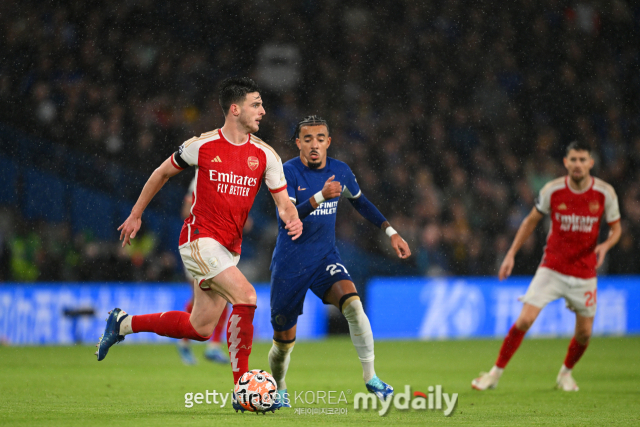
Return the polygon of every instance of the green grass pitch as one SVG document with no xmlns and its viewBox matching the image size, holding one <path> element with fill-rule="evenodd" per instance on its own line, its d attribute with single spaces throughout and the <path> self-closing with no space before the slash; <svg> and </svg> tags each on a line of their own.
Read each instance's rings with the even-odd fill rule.
<svg viewBox="0 0 640 427">
<path fill-rule="evenodd" d="M 526 339 L 503 376 L 497 390 L 482 392 L 471 390 L 470 381 L 479 371 L 489 369 L 496 357 L 501 342 L 494 340 L 415 342 L 386 341 L 376 342 L 376 370 L 380 377 L 401 391 L 406 383 L 426 394 L 429 386 L 442 385 L 446 393 L 459 393 L 458 404 L 451 417 L 445 417 L 441 411 L 392 410 L 383 418 L 374 411 L 357 411 L 353 409 L 353 393 L 364 391 L 359 363 L 349 340 L 345 337 L 316 342 L 300 342 L 294 348 L 288 379 L 289 391 L 344 391 L 349 405 L 297 404 L 297 407 L 346 408 L 349 413 L 342 415 L 300 415 L 289 409 L 263 415 L 234 413 L 229 404 L 224 408 L 205 403 L 185 409 L 184 395 L 188 392 L 230 391 L 232 379 L 229 367 L 206 362 L 202 357 L 203 345 L 193 346 L 200 363 L 193 367 L 182 366 L 174 345 L 121 345 L 113 347 L 105 361 L 98 363 L 90 346 L 54 347 L 0 347 L 0 425 L 120 426 L 191 425 L 376 425 L 391 424 L 414 425 L 577 425 L 640 425 L 640 337 L 620 338 L 595 338 L 573 373 L 581 389 L 573 394 L 554 390 L 555 378 L 566 352 L 568 339 Z M 267 355 L 270 343 L 256 343 L 251 358 L 251 368 L 268 369 Z"/>
</svg>

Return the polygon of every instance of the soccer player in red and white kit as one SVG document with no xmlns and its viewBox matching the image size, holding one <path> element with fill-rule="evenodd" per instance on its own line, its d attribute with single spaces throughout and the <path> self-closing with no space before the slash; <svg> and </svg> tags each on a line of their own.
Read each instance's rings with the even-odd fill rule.
<svg viewBox="0 0 640 427">
<path fill-rule="evenodd" d="M 576 313 L 575 334 L 570 343 L 566 357 L 557 377 L 557 387 L 565 391 L 578 391 L 578 387 L 572 376 L 572 369 L 587 348 L 592 331 L 597 302 L 597 286 L 596 269 L 601 266 L 609 249 L 617 243 L 621 234 L 620 215 L 617 197 L 613 188 L 605 182 L 589 175 L 594 163 L 589 145 L 574 140 L 567 148 L 564 164 L 569 175 L 550 181 L 541 190 L 535 206 L 522 223 L 500 268 L 499 275 L 500 280 L 510 277 L 516 253 L 545 215 L 550 215 L 551 225 L 542 261 L 525 295 L 521 299 L 524 304 L 521 313 L 504 340 L 495 365 L 491 370 L 472 381 L 472 387 L 477 390 L 495 388 L 507 364 L 520 345 L 524 336 L 542 310 L 548 303 L 564 296 L 568 308 Z M 601 221 L 603 215 L 610 228 L 608 237 L 604 242 L 597 244 Z"/>
<path fill-rule="evenodd" d="M 119 228 L 124 245 L 129 243 L 139 230 L 144 209 L 168 179 L 191 166 L 195 166 L 196 182 L 190 216 L 184 221 L 179 240 L 179 250 L 186 268 L 196 280 L 198 285 L 194 290 L 194 305 L 191 313 L 177 311 L 131 316 L 117 308 L 111 311 L 104 334 L 99 343 L 98 360 L 104 359 L 110 347 L 131 333 L 150 332 L 174 338 L 187 338 L 199 341 L 208 341 L 227 302 L 233 305 L 227 328 L 227 338 L 234 383 L 247 371 L 253 336 L 253 319 L 256 306 L 256 291 L 236 266 L 240 258 L 243 226 L 263 179 L 274 199 L 280 216 L 293 240 L 302 234 L 302 225 L 295 207 L 288 197 L 282 163 L 275 151 L 252 133 L 258 131 L 260 122 L 265 113 L 258 87 L 250 78 L 229 78 L 221 83 L 219 101 L 226 119 L 223 127 L 190 139 L 152 173 L 130 215 Z"/>
</svg>

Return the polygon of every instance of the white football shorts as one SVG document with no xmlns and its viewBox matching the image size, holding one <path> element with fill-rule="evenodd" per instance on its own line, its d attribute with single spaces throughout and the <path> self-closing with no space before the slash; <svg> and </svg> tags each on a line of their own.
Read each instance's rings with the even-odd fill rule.
<svg viewBox="0 0 640 427">
<path fill-rule="evenodd" d="M 597 300 L 597 278 L 583 279 L 562 274 L 545 267 L 539 267 L 536 272 L 525 295 L 519 300 L 540 308 L 544 308 L 547 304 L 562 297 L 565 299 L 567 308 L 585 317 L 594 317 L 596 312 Z"/>
<path fill-rule="evenodd" d="M 186 269 L 196 280 L 201 289 L 206 290 L 210 288 L 204 281 L 214 277 L 229 267 L 236 266 L 240 259 L 240 255 L 230 251 L 215 240 L 211 238 L 204 237 L 182 245 L 178 248 L 184 265 Z"/>
</svg>

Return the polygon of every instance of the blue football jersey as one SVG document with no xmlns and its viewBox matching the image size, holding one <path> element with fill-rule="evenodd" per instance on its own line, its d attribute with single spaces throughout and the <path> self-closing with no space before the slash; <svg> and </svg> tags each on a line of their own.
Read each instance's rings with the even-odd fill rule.
<svg viewBox="0 0 640 427">
<path fill-rule="evenodd" d="M 275 249 L 272 257 L 271 270 L 277 275 L 298 275 L 308 268 L 313 266 L 327 255 L 337 250 L 335 243 L 335 228 L 337 207 L 340 196 L 323 203 L 303 220 L 303 234 L 294 242 L 289 235 L 278 215 L 279 230 Z M 311 169 L 304 165 L 299 157 L 285 163 L 283 167 L 286 180 L 288 194 L 294 205 L 298 205 L 311 197 L 323 188 L 325 183 L 331 176 L 335 175 L 334 181 L 338 181 L 342 187 L 342 195 L 348 198 L 357 198 L 361 194 L 359 186 L 353 173 L 346 163 L 328 157 L 325 167 L 321 169 Z"/>
</svg>

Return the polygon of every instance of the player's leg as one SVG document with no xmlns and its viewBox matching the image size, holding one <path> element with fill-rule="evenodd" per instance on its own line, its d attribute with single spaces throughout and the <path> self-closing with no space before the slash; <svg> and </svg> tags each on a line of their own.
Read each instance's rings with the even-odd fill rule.
<svg viewBox="0 0 640 427">
<path fill-rule="evenodd" d="M 325 293 L 323 299 L 324 301 L 337 307 L 345 317 L 348 323 L 351 339 L 357 353 L 363 369 L 363 376 L 367 389 L 371 392 L 376 394 L 380 399 L 384 400 L 388 397 L 393 395 L 393 387 L 385 383 L 378 378 L 375 372 L 374 365 L 375 354 L 374 353 L 374 342 L 373 335 L 369 319 L 365 313 L 354 283 L 350 280 L 341 280 L 334 283 Z"/>
<path fill-rule="evenodd" d="M 597 304 L 597 281 L 595 278 L 586 280 L 582 279 L 572 278 L 574 282 L 573 286 L 567 288 L 567 293 L 565 296 L 568 308 L 576 313 L 576 318 L 575 333 L 570 342 L 564 362 L 559 371 L 556 382 L 558 388 L 567 391 L 578 391 L 579 389 L 572 375 L 572 370 L 587 349 L 592 332 Z"/>
<path fill-rule="evenodd" d="M 132 333 L 149 332 L 173 338 L 186 338 L 199 341 L 205 341 L 209 339 L 216 323 L 226 303 L 221 296 L 212 292 L 206 292 L 198 288 L 194 292 L 194 306 L 191 314 L 183 311 L 172 311 L 142 315 L 131 316 L 118 308 L 111 311 L 107 320 L 107 326 L 104 334 L 97 346 L 99 349 L 97 353 L 98 361 L 103 360 L 112 345 L 123 340 L 125 336 Z"/>
<path fill-rule="evenodd" d="M 248 364 L 252 346 L 253 336 L 253 319 L 255 312 L 257 299 L 255 290 L 237 267 L 231 266 L 213 278 L 201 283 L 200 286 L 216 293 L 232 304 L 232 310 L 227 325 L 227 339 L 229 355 L 235 384 L 242 374 L 248 371 Z M 212 329 L 216 326 L 214 322 Z"/>
<path fill-rule="evenodd" d="M 276 381 L 278 390 L 278 399 L 281 403 L 283 407 L 291 407 L 286 382 L 286 375 L 290 363 L 292 350 L 295 344 L 297 325 L 294 324 L 289 330 L 279 331 L 274 330 L 273 344 L 269 352 L 268 357 L 271 373 Z"/>
<path fill-rule="evenodd" d="M 519 347 L 526 333 L 532 325 L 542 309 L 527 303 L 525 303 L 517 320 L 511 327 L 504 340 L 500 349 L 498 357 L 495 364 L 489 372 L 482 373 L 472 381 L 472 387 L 477 390 L 483 390 L 495 388 L 506 366 Z"/>
<path fill-rule="evenodd" d="M 503 342 L 496 362 L 489 372 L 484 372 L 472 381 L 472 389 L 481 390 L 492 389 L 496 387 L 501 376 L 508 363 L 519 347 L 526 333 L 533 324 L 542 309 L 550 302 L 563 296 L 563 285 L 562 280 L 556 272 L 546 268 L 538 268 L 526 293 L 520 300 L 525 303 L 516 322 L 512 325 Z"/>
<path fill-rule="evenodd" d="M 333 284 L 323 297 L 324 301 L 337 307 L 345 317 L 348 323 L 352 341 L 362 365 L 363 369 L 363 376 L 365 383 L 369 381 L 375 376 L 374 363 L 374 346 L 373 335 L 368 318 L 364 312 L 358 293 L 353 282 L 348 280 L 342 280 Z"/>
<path fill-rule="evenodd" d="M 204 238 L 182 246 L 180 252 L 184 265 L 200 286 L 194 287 L 194 308 L 191 314 L 180 311 L 173 311 L 134 316 L 130 316 L 120 309 L 114 309 L 110 314 L 104 334 L 99 343 L 98 360 L 103 360 L 112 345 L 123 340 L 128 333 L 149 332 L 174 338 L 185 338 L 201 341 L 208 341 L 224 307 L 225 300 L 239 305 L 238 310 L 250 312 L 242 318 L 250 317 L 249 323 L 253 319 L 256 297 L 254 289 L 235 266 L 239 260 L 239 255 L 230 252 L 213 239 Z M 253 332 L 251 326 L 251 340 Z"/>
<path fill-rule="evenodd" d="M 567 391 L 578 391 L 579 389 L 572 375 L 572 371 L 575 365 L 580 359 L 586 350 L 588 346 L 591 335 L 593 325 L 594 317 L 586 317 L 576 314 L 576 322 L 575 335 L 571 339 L 563 365 L 561 367 L 556 380 L 557 388 Z"/>
<path fill-rule="evenodd" d="M 303 304 L 309 285 L 314 279 L 314 275 L 307 275 L 292 277 L 280 277 L 274 270 L 271 280 L 270 302 L 271 314 L 271 322 L 274 333 L 272 346 L 269 352 L 269 363 L 271 372 L 277 384 L 278 390 L 278 402 L 281 407 L 291 407 L 286 381 L 286 377 L 296 339 L 297 323 L 298 316 L 302 313 Z"/>
<path fill-rule="evenodd" d="M 183 338 L 177 341 L 177 346 L 178 352 L 182 361 L 186 365 L 194 365 L 198 363 L 194 356 L 190 344 L 190 340 L 186 338 Z M 185 305 L 185 312 L 190 313 L 192 312 L 194 301 L 192 295 L 192 299 Z"/>
<path fill-rule="evenodd" d="M 229 363 L 229 359 L 223 351 L 221 347 L 221 338 L 223 333 L 226 332 L 226 327 L 229 310 L 229 306 L 225 303 L 225 307 L 217 323 L 211 338 L 204 353 L 204 356 L 207 360 L 218 363 L 223 364 Z"/>
</svg>

